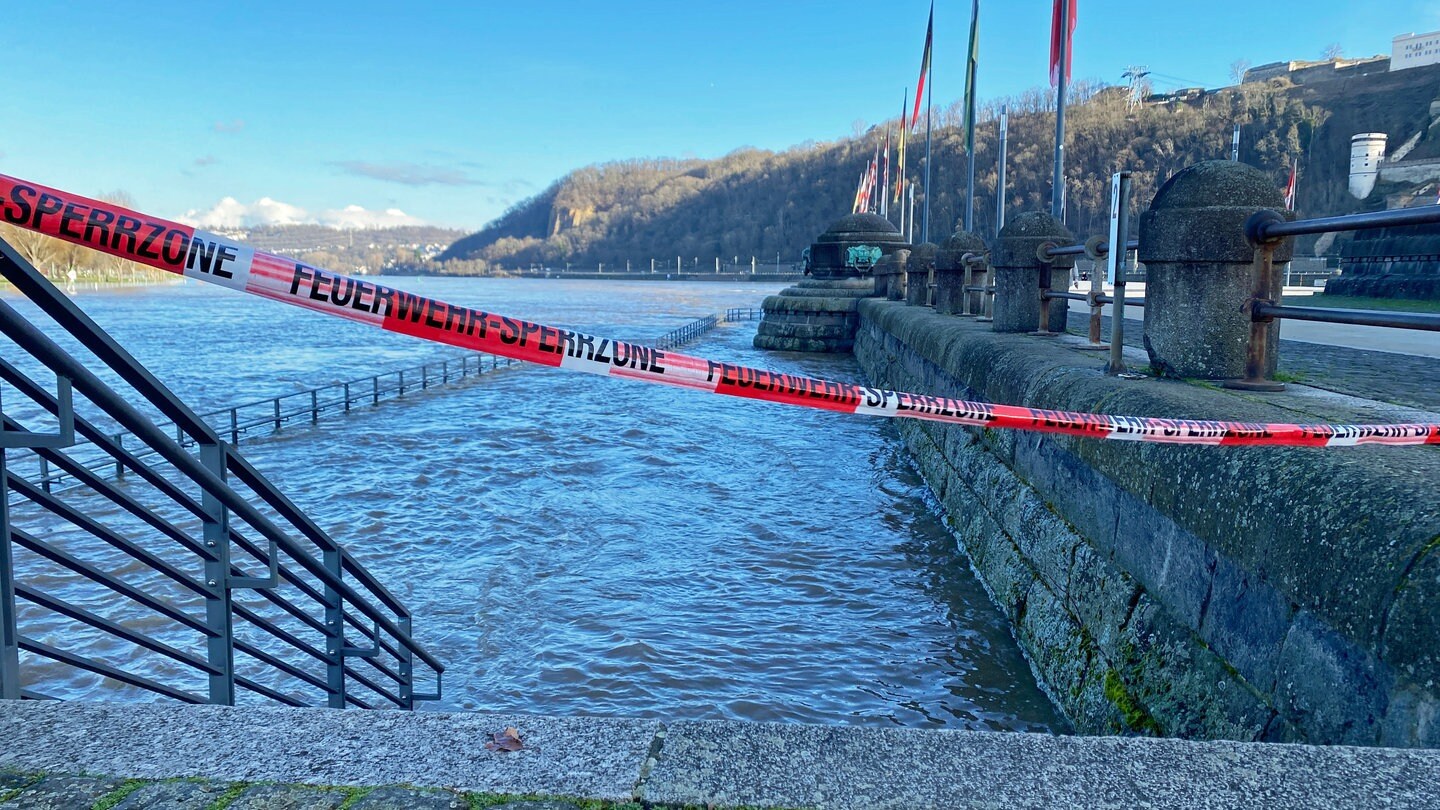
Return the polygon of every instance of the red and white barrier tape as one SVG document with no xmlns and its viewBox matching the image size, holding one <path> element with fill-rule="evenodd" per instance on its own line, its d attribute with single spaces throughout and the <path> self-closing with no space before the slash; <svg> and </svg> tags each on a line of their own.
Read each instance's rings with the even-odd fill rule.
<svg viewBox="0 0 1440 810">
<path fill-rule="evenodd" d="M 981 427 L 1013 429 L 1108 439 L 1213 445 L 1319 446 L 1440 444 L 1440 424 L 1312 425 L 1159 419 L 1045 410 L 927 396 L 803 377 L 708 360 L 538 324 L 415 295 L 259 251 L 228 238 L 58 190 L 0 175 L 0 218 L 11 224 L 166 271 L 428 340 L 548 366 L 793 405 L 876 416 L 913 418 Z"/>
</svg>

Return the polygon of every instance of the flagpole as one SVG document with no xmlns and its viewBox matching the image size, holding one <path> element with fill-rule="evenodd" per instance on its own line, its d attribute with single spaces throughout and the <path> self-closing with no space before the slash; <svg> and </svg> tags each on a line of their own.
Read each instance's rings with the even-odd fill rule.
<svg viewBox="0 0 1440 810">
<path fill-rule="evenodd" d="M 999 133 L 997 193 L 997 215 L 996 234 L 1003 228 L 1005 223 L 1006 203 L 1006 168 L 1008 124 L 1008 106 L 1002 106 L 1000 116 Z"/>
<path fill-rule="evenodd" d="M 931 129 L 933 89 L 933 66 L 926 89 L 927 93 L 926 110 L 927 116 L 926 139 L 926 159 L 924 189 L 924 199 L 922 217 L 922 242 L 929 242 L 930 196 L 929 192 L 931 175 Z"/>
<path fill-rule="evenodd" d="M 975 145 L 975 116 L 976 100 L 975 96 L 976 76 L 978 72 L 978 59 L 976 55 L 979 0 L 972 0 L 972 19 L 969 52 L 967 56 L 967 80 L 966 84 L 967 106 L 967 132 L 966 139 L 968 155 L 968 180 L 964 225 L 966 232 L 972 232 L 974 228 L 974 205 L 976 168 Z"/>
<path fill-rule="evenodd" d="M 888 199 L 890 195 L 889 179 L 890 175 L 890 133 L 887 125 L 886 133 L 884 157 L 884 166 L 883 179 L 880 188 L 880 216 L 888 219 Z"/>
<path fill-rule="evenodd" d="M 905 198 L 906 176 L 906 145 L 908 129 L 906 111 L 906 105 L 908 101 L 908 85 L 902 92 L 902 102 L 899 126 L 901 143 L 900 147 L 899 174 L 897 192 L 897 200 L 900 210 L 900 218 L 899 229 L 902 235 L 905 231 L 906 220 L 906 203 Z"/>
<path fill-rule="evenodd" d="M 907 238 L 907 242 L 914 244 L 914 215 L 915 201 L 914 182 L 908 183 L 909 193 L 909 208 L 910 212 L 909 221 L 909 232 Z"/>
<path fill-rule="evenodd" d="M 1064 216 L 1064 129 L 1067 83 L 1068 85 L 1069 28 L 1070 7 L 1072 0 L 1057 0 L 1060 10 L 1058 69 L 1057 100 L 1057 112 L 1053 177 L 1052 182 L 1052 216 L 1063 222 Z"/>
</svg>

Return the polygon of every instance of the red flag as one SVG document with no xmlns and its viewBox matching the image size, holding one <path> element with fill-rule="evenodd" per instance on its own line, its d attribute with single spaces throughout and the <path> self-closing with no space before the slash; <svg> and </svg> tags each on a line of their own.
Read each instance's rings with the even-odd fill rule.
<svg viewBox="0 0 1440 810">
<path fill-rule="evenodd" d="M 1066 56 L 1064 70 L 1064 79 L 1068 82 L 1070 77 L 1073 52 L 1072 43 L 1073 32 L 1076 26 L 1078 0 L 1053 0 L 1052 19 L 1052 35 L 1050 47 L 1050 84 L 1058 88 L 1061 78 L 1060 66 L 1062 3 L 1068 3 L 1068 25 L 1064 35 Z"/>
<path fill-rule="evenodd" d="M 1294 210 L 1295 206 L 1295 197 L 1298 163 L 1297 159 L 1292 165 L 1287 184 L 1284 199 L 1287 210 Z"/>
<path fill-rule="evenodd" d="M 910 128 L 913 132 L 917 124 L 919 111 L 930 69 L 933 34 L 933 12 L 934 6 L 932 0 L 929 17 L 920 73 L 911 121 Z"/>
</svg>

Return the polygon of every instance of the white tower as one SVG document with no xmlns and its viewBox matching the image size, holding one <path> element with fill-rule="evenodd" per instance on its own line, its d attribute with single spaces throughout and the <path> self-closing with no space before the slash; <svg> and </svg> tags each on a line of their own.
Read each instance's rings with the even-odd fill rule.
<svg viewBox="0 0 1440 810">
<path fill-rule="evenodd" d="M 1358 199 L 1364 199 L 1372 192 L 1378 178 L 1380 164 L 1384 157 L 1388 136 L 1384 133 L 1362 133 L 1352 136 L 1349 182 L 1349 192 Z"/>
</svg>

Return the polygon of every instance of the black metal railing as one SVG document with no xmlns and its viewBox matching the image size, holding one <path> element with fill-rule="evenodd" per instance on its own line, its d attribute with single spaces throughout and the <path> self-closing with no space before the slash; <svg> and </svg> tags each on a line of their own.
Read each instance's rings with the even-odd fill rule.
<svg viewBox="0 0 1440 810">
<path fill-rule="evenodd" d="M 721 320 L 716 316 L 710 315 L 688 323 L 659 337 L 655 343 L 655 348 L 662 349 L 670 349 L 678 347 L 697 339 L 712 330 Z"/>
<path fill-rule="evenodd" d="M 1272 365 L 1269 324 L 1278 319 L 1286 319 L 1440 332 L 1440 314 L 1414 313 L 1374 310 L 1327 308 L 1284 305 L 1273 299 L 1280 282 L 1273 258 L 1276 248 L 1285 237 L 1418 224 L 1440 224 L 1440 204 L 1416 208 L 1371 212 L 1290 221 L 1277 211 L 1260 210 L 1245 223 L 1245 236 L 1256 248 L 1251 298 L 1246 306 L 1251 322 L 1244 379 L 1228 381 L 1227 386 L 1248 390 L 1271 391 L 1283 389 L 1284 384 L 1266 378 L 1266 369 Z"/>
<path fill-rule="evenodd" d="M 371 572 L 241 456 L 223 435 L 183 403 L 10 247 L 0 240 L 0 272 L 53 323 L 46 331 L 0 300 L 0 333 L 7 342 L 0 364 L 0 476 L 6 495 L 0 502 L 0 698 L 72 697 L 98 691 L 156 695 L 191 703 L 235 704 L 256 701 L 308 705 L 413 708 L 416 701 L 439 699 L 443 665 L 413 638 L 412 614 Z M 12 455 L 35 453 L 79 483 L 64 493 L 50 492 L 8 469 Z M 79 437 L 127 472 L 124 480 L 112 481 L 73 458 L 68 450 Z M 78 352 L 60 347 L 48 330 L 80 343 Z M 134 438 L 133 450 L 113 440 L 117 429 Z M 119 378 L 119 385 L 104 382 L 93 369 Z"/>
<path fill-rule="evenodd" d="M 670 349 L 678 347 L 697 339 L 712 330 L 720 323 L 728 323 L 760 319 L 763 315 L 763 310 L 759 308 L 728 308 L 723 315 L 710 315 L 690 322 L 681 327 L 666 333 L 656 340 L 655 347 L 659 349 Z"/>
<path fill-rule="evenodd" d="M 251 401 L 197 415 L 234 446 L 244 438 L 254 438 L 275 433 L 291 423 L 317 423 L 322 416 L 349 413 L 353 407 L 367 405 L 374 406 L 386 400 L 404 397 L 407 392 L 421 391 L 518 364 L 516 360 L 483 353 L 475 353 L 404 368 L 383 371 L 369 376 Z M 82 438 L 69 450 L 69 455 L 93 472 L 123 477 L 126 466 L 114 461 L 110 454 Z M 52 466 L 43 456 L 36 456 L 37 470 L 25 476 L 49 493 L 77 483 L 73 476 Z M 109 436 L 118 448 L 130 450 L 136 460 L 147 460 L 156 457 L 156 449 L 137 445 L 133 433 L 118 431 Z M 156 423 L 184 447 L 193 447 L 195 442 L 168 419 Z"/>
</svg>

